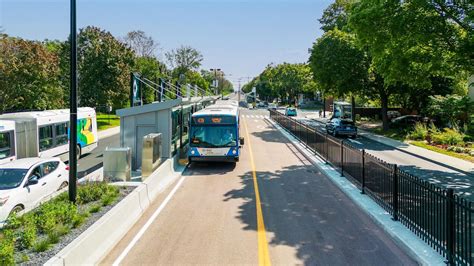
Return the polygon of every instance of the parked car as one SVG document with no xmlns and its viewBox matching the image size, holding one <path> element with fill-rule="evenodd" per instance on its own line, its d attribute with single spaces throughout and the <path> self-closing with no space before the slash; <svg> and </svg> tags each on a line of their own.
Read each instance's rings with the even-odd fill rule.
<svg viewBox="0 0 474 266">
<path fill-rule="evenodd" d="M 273 103 L 272 103 L 268 105 L 268 109 L 271 110 L 277 110 L 277 105 Z"/>
<path fill-rule="evenodd" d="M 418 115 L 404 115 L 406 116 L 402 116 L 392 119 L 391 121 L 393 126 L 401 126 L 414 125 L 417 123 L 415 122 L 420 122 L 424 121 L 424 118 L 422 116 Z"/>
<path fill-rule="evenodd" d="M 289 107 L 285 109 L 285 115 L 288 116 L 297 116 L 297 112 L 295 108 L 291 107 Z"/>
<path fill-rule="evenodd" d="M 68 169 L 64 163 L 58 158 L 24 158 L 0 165 L 0 220 L 2 224 L 11 214 L 23 211 L 27 211 L 32 209 L 48 198 L 55 192 L 67 186 L 68 184 Z"/>
<path fill-rule="evenodd" d="M 268 107 L 268 103 L 263 101 L 262 101 L 258 103 L 257 106 L 257 107 L 262 108 Z"/>
<path fill-rule="evenodd" d="M 342 135 L 349 136 L 353 138 L 357 138 L 357 128 L 352 120 L 349 119 L 333 118 L 326 124 L 326 132 L 334 136 Z"/>
<path fill-rule="evenodd" d="M 398 111 L 387 111 L 387 116 L 389 120 L 390 118 L 390 120 L 401 116 L 401 113 Z"/>
</svg>

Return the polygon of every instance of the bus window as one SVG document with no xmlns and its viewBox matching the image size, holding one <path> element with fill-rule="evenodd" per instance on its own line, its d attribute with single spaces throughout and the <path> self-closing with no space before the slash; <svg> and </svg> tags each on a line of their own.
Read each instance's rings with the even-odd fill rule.
<svg viewBox="0 0 474 266">
<path fill-rule="evenodd" d="M 58 146 L 64 145 L 68 143 L 68 123 L 63 123 L 59 124 L 56 124 L 55 127 L 55 145 Z"/>
<path fill-rule="evenodd" d="M 9 157 L 13 155 L 13 148 L 12 150 L 13 145 L 12 140 L 12 132 L 2 132 L 4 133 L 0 133 L 0 159 L 3 159 Z"/>
<path fill-rule="evenodd" d="M 52 125 L 49 125 L 45 126 L 39 127 L 39 150 L 42 151 L 49 149 L 53 147 L 53 127 Z"/>
</svg>

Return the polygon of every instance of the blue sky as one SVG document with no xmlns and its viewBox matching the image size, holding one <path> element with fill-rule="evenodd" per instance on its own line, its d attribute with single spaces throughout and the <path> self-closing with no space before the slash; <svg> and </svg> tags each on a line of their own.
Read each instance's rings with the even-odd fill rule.
<svg viewBox="0 0 474 266">
<path fill-rule="evenodd" d="M 320 26 L 317 20 L 321 15 L 324 8 L 332 2 L 327 0 L 176 0 L 77 0 L 78 12 L 78 27 L 93 25 L 109 31 L 116 36 L 123 36 L 128 32 L 134 30 L 143 30 L 161 44 L 157 54 L 162 59 L 164 52 L 183 44 L 192 46 L 202 52 L 204 59 L 202 68 L 221 68 L 234 83 L 238 77 L 257 76 L 268 63 L 297 62 L 305 62 L 308 58 L 308 50 L 316 38 L 321 35 Z M 0 24 L 7 34 L 34 40 L 53 39 L 65 40 L 69 31 L 69 0 L 0 0 Z"/>
</svg>

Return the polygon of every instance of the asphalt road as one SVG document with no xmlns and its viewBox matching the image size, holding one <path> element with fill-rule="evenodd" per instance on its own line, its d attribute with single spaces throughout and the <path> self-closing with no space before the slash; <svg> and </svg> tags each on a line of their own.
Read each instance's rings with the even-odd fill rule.
<svg viewBox="0 0 474 266">
<path fill-rule="evenodd" d="M 192 163 L 185 171 L 177 189 L 172 185 L 155 200 L 143 216 L 101 263 L 109 265 L 122 255 L 121 265 L 151 264 L 155 265 L 210 264 L 216 265 L 245 264 L 253 265 L 268 262 L 277 265 L 319 264 L 324 265 L 412 265 L 416 263 L 401 250 L 387 234 L 383 231 L 324 175 L 306 160 L 286 138 L 264 119 L 268 112 L 261 110 L 242 110 L 241 115 L 241 132 L 245 139 L 241 160 L 237 164 L 219 163 Z M 133 240 L 147 222 L 151 224 L 138 241 Z M 156 218 L 148 221 L 158 209 L 162 210 Z M 169 198 L 170 191 L 176 192 Z"/>
<path fill-rule="evenodd" d="M 434 184 L 455 189 L 456 193 L 464 196 L 474 201 L 474 196 L 472 188 L 474 185 L 473 173 L 468 174 L 451 167 L 443 162 L 436 162 L 424 159 L 421 155 L 413 155 L 376 141 L 360 135 L 355 139 L 344 138 L 354 146 L 359 149 L 364 149 L 369 153 L 389 163 L 397 164 L 403 170 L 411 174 L 428 181 Z M 305 118 L 305 113 L 300 112 L 297 119 L 306 124 L 321 131 L 325 132 L 325 125 L 317 121 Z"/>
<path fill-rule="evenodd" d="M 98 147 L 88 154 L 84 154 L 78 162 L 78 178 L 81 178 L 90 173 L 102 167 L 103 163 L 103 153 L 107 147 L 118 147 L 120 144 L 120 134 L 116 134 L 109 137 L 105 138 L 99 140 Z"/>
</svg>

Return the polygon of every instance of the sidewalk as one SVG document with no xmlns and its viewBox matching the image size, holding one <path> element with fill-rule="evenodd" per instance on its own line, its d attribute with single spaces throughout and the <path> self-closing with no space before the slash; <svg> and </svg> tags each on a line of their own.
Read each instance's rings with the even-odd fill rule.
<svg viewBox="0 0 474 266">
<path fill-rule="evenodd" d="M 403 142 L 379 135 L 363 130 L 359 129 L 360 135 L 372 140 L 376 141 L 401 151 L 420 158 L 430 161 L 443 164 L 451 167 L 457 169 L 466 174 L 473 175 L 474 173 L 474 164 L 467 161 L 432 151 Z M 323 123 L 327 122 L 328 118 L 322 118 L 316 113 L 309 114 L 305 114 L 305 117 Z"/>
<path fill-rule="evenodd" d="M 120 130 L 120 126 L 116 126 L 118 127 L 115 127 L 103 130 L 98 132 L 99 141 L 101 139 L 103 139 L 109 137 L 116 134 L 119 134 Z"/>
</svg>

